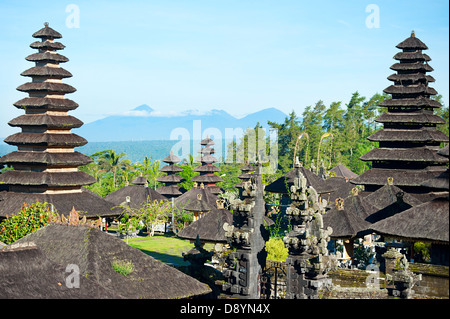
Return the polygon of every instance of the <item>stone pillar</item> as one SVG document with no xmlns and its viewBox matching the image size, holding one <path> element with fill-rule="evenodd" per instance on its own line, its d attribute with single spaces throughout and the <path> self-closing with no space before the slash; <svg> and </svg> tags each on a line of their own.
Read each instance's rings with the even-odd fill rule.
<svg viewBox="0 0 450 319">
<path fill-rule="evenodd" d="M 226 281 L 222 287 L 224 292 L 238 298 L 259 299 L 261 288 L 261 278 L 266 262 L 265 242 L 269 236 L 263 224 L 263 219 L 265 212 L 264 197 L 264 186 L 262 182 L 261 169 L 259 162 L 250 182 L 244 182 L 240 192 L 241 199 L 236 199 L 231 202 L 231 209 L 234 215 L 233 225 L 224 224 L 224 227 L 231 246 L 236 248 L 236 252 L 231 253 L 226 261 L 227 265 L 223 272 Z"/>
<path fill-rule="evenodd" d="M 292 205 L 286 209 L 287 218 L 291 221 L 292 229 L 283 240 L 286 246 L 289 250 L 289 255 L 286 261 L 287 269 L 287 288 L 286 299 L 314 299 L 319 297 L 319 290 L 322 288 L 331 287 L 331 279 L 327 278 L 327 273 L 331 268 L 335 266 L 336 260 L 327 255 L 328 252 L 327 247 L 332 228 L 324 229 L 322 217 L 326 203 L 319 202 L 319 198 L 317 192 L 311 187 L 306 187 L 306 178 L 297 170 L 297 175 L 294 181 L 294 185 L 290 189 L 291 193 Z M 297 169 L 301 165 L 297 161 L 296 165 Z"/>
<path fill-rule="evenodd" d="M 410 299 L 414 295 L 414 291 L 412 288 L 422 279 L 421 274 L 417 275 L 412 272 L 413 271 L 408 270 L 409 264 L 405 256 L 400 253 L 395 249 L 391 247 L 386 253 L 382 255 L 385 259 L 386 277 L 387 282 L 386 287 L 388 290 L 389 294 L 395 297 L 399 297 L 405 299 Z"/>
</svg>

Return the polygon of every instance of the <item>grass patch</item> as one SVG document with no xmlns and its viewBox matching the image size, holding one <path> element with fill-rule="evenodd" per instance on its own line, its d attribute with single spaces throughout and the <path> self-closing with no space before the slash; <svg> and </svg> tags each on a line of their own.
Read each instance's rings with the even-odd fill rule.
<svg viewBox="0 0 450 319">
<path fill-rule="evenodd" d="M 125 276 L 129 274 L 134 270 L 134 266 L 132 262 L 131 261 L 121 260 L 113 260 L 111 264 L 112 264 L 113 269 L 120 274 L 124 275 Z"/>
<path fill-rule="evenodd" d="M 181 239 L 174 236 L 162 235 L 156 235 L 152 237 L 142 237 L 129 239 L 129 245 L 140 250 L 158 260 L 171 265 L 184 266 L 188 265 L 190 264 L 183 259 L 183 252 L 187 252 L 194 247 L 194 243 L 192 243 L 188 240 Z M 211 250 L 213 248 L 213 244 L 207 244 L 203 247 L 207 250 Z"/>
</svg>

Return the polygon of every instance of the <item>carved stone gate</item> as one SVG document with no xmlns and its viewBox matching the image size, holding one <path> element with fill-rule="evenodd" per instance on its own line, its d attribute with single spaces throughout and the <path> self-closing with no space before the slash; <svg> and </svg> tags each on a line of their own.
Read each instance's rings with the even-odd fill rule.
<svg viewBox="0 0 450 319">
<path fill-rule="evenodd" d="M 286 272 L 286 263 L 283 261 L 273 261 L 267 260 L 265 272 L 261 275 L 261 299 L 285 299 L 287 280 Z"/>
</svg>

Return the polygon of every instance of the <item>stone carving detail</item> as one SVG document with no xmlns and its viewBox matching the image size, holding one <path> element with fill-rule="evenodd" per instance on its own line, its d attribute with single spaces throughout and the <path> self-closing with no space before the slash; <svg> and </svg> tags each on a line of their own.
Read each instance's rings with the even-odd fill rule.
<svg viewBox="0 0 450 319">
<path fill-rule="evenodd" d="M 260 296 L 260 279 L 264 270 L 266 261 L 265 242 L 269 238 L 268 233 L 263 225 L 263 219 L 265 212 L 264 197 L 264 185 L 262 182 L 261 169 L 261 165 L 258 163 L 256 172 L 249 181 L 244 182 L 243 186 L 240 190 L 239 198 L 231 200 L 230 204 L 230 208 L 233 212 L 233 225 L 224 224 L 225 234 L 231 247 L 237 250 L 228 256 L 223 274 L 225 278 L 225 282 L 222 287 L 223 291 L 238 298 L 245 298 L 258 299 Z"/>
<path fill-rule="evenodd" d="M 327 204 L 326 201 L 319 201 L 319 196 L 312 186 L 307 187 L 306 179 L 298 169 L 297 175 L 290 190 L 292 202 L 291 206 L 287 208 L 286 214 L 292 226 L 291 230 L 283 240 L 286 246 L 289 250 L 289 255 L 286 261 L 287 269 L 287 289 L 286 298 L 291 299 L 309 299 L 318 298 L 318 291 L 322 288 L 329 288 L 332 280 L 327 277 L 327 272 L 336 266 L 336 261 L 335 256 L 328 256 L 327 245 L 332 231 L 331 226 L 324 230 L 322 215 Z M 298 161 L 295 167 L 300 167 Z"/>
<path fill-rule="evenodd" d="M 410 299 L 414 295 L 414 291 L 412 288 L 422 280 L 422 274 L 414 274 L 412 271 L 408 270 L 409 264 L 405 256 L 397 251 L 395 248 L 390 248 L 386 253 L 382 255 L 385 259 L 386 267 L 386 280 L 392 284 L 387 288 L 391 295 L 402 298 L 406 299 Z"/>
</svg>

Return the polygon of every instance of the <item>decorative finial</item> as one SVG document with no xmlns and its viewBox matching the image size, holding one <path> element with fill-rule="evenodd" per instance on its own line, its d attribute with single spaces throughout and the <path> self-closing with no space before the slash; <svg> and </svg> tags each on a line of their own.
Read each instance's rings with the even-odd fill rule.
<svg viewBox="0 0 450 319">
<path fill-rule="evenodd" d="M 389 185 L 393 185 L 393 181 L 394 181 L 393 177 L 388 177 L 387 180 L 387 184 Z"/>
<path fill-rule="evenodd" d="M 44 26 L 47 27 L 49 26 L 49 23 L 48 22 L 44 22 Z"/>
<path fill-rule="evenodd" d="M 415 37 L 415 32 L 413 29 L 411 32 L 411 37 Z"/>
<path fill-rule="evenodd" d="M 338 210 L 344 210 L 344 199 L 339 197 L 339 199 L 338 197 L 335 201 L 337 211 Z"/>
<path fill-rule="evenodd" d="M 352 195 L 354 196 L 358 196 L 359 191 L 358 188 L 354 187 L 353 189 L 352 187 Z"/>
</svg>

